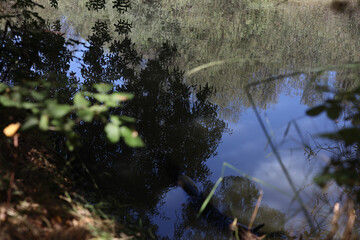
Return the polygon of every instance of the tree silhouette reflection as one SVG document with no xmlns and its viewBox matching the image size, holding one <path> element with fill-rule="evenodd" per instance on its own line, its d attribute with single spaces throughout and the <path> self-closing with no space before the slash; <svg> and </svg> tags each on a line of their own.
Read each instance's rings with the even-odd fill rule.
<svg viewBox="0 0 360 240">
<path fill-rule="evenodd" d="M 114 91 L 133 93 L 135 97 L 130 101 L 126 102 L 122 109 L 113 109 L 111 114 L 131 116 L 135 119 L 134 127 L 141 136 L 147 147 L 137 149 L 131 148 L 122 143 L 114 145 L 109 143 L 102 132 L 103 126 L 97 123 L 83 124 L 78 129 L 83 138 L 83 146 L 76 154 L 80 157 L 94 180 L 80 181 L 79 187 L 96 203 L 105 199 L 116 199 L 123 203 L 130 203 L 136 213 L 142 216 L 157 213 L 157 205 L 161 200 L 168 189 L 176 184 L 174 180 L 178 171 L 186 171 L 197 180 L 204 180 L 209 175 L 209 170 L 205 163 L 207 159 L 214 155 L 226 127 L 225 123 L 217 118 L 217 106 L 207 100 L 213 91 L 207 86 L 200 89 L 183 84 L 183 72 L 173 66 L 173 60 L 177 52 L 176 47 L 166 43 L 161 48 L 154 59 L 148 60 L 143 60 L 138 56 L 130 39 L 126 37 L 111 43 L 108 52 L 100 49 L 98 43 L 105 44 L 101 36 L 108 36 L 102 31 L 107 28 L 102 25 L 98 28 L 94 27 L 94 34 L 91 38 L 90 45 L 84 53 L 84 65 L 81 71 L 87 85 L 93 81 L 122 82 L 114 87 Z M 117 211 L 113 206 L 108 208 L 109 212 L 113 213 Z M 80 166 L 81 175 L 86 176 Z M 142 61 L 142 68 L 138 65 Z"/>
</svg>

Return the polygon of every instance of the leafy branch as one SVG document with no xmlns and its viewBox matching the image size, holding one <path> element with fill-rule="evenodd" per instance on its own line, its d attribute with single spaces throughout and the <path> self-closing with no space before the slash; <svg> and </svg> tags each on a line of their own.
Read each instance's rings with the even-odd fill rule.
<svg viewBox="0 0 360 240">
<path fill-rule="evenodd" d="M 132 99 L 134 95 L 127 93 L 111 92 L 114 86 L 106 84 L 94 84 L 96 92 L 82 91 L 78 91 L 74 96 L 71 104 L 65 104 L 61 103 L 55 98 L 49 97 L 51 83 L 47 82 L 27 82 L 22 86 L 15 86 L 11 87 L 0 82 L 0 105 L 7 108 L 14 108 L 28 112 L 21 124 L 20 131 L 25 131 L 36 127 L 43 131 L 54 131 L 63 133 L 66 138 L 66 144 L 69 150 L 73 151 L 75 147 L 79 144 L 79 135 L 75 130 L 75 125 L 87 122 L 98 121 L 104 124 L 104 130 L 108 140 L 112 143 L 116 143 L 122 138 L 126 144 L 132 147 L 142 147 L 144 144 L 139 135 L 135 130 L 131 129 L 128 125 L 134 123 L 135 119 L 129 117 L 110 114 L 110 109 L 120 107 L 122 102 Z"/>
</svg>

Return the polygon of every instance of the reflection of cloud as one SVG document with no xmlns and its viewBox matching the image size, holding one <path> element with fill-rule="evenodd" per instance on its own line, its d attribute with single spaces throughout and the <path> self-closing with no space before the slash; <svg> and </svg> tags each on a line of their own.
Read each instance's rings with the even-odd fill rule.
<svg viewBox="0 0 360 240">
<path fill-rule="evenodd" d="M 290 153 L 282 152 L 282 161 L 284 164 L 296 187 L 298 188 L 310 183 L 315 174 L 315 171 L 321 166 L 316 166 L 316 162 L 312 162 L 304 161 L 304 157 L 303 152 L 298 151 Z M 279 163 L 275 157 L 271 156 L 261 163 L 253 174 L 266 182 L 275 186 L 287 192 L 291 192 L 291 188 Z"/>
<path fill-rule="evenodd" d="M 315 198 L 318 198 L 322 191 L 313 183 L 313 179 L 316 174 L 320 172 L 322 163 L 318 161 L 304 161 L 303 152 L 299 151 L 290 153 L 290 151 L 281 153 L 282 160 L 297 190 L 300 191 L 300 195 L 309 209 L 313 208 Z M 256 177 L 269 184 L 277 187 L 293 196 L 295 195 L 292 190 L 290 185 L 278 161 L 272 156 L 262 163 L 253 174 Z M 264 190 L 263 204 L 266 204 L 285 213 L 289 216 L 293 213 L 300 209 L 300 204 L 292 198 L 274 189 L 261 185 L 258 187 Z M 298 214 L 294 217 L 293 217 L 287 222 L 288 226 L 291 226 L 295 228 L 300 227 L 301 223 L 306 222 L 302 214 Z"/>
</svg>

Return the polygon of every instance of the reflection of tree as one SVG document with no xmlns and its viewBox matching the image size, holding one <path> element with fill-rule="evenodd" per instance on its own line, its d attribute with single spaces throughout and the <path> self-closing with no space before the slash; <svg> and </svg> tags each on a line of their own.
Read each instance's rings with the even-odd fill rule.
<svg viewBox="0 0 360 240">
<path fill-rule="evenodd" d="M 6 24 L 4 29 L 0 29 L 1 40 L 0 57 L 0 67 L 1 81 L 10 84 L 17 84 L 22 81 L 27 80 L 31 80 L 41 78 L 49 78 L 50 81 L 55 81 L 63 86 L 64 81 L 67 81 L 66 72 L 69 68 L 69 62 L 72 58 L 72 54 L 66 47 L 67 43 L 63 37 L 53 32 L 58 31 L 59 25 L 55 23 L 52 27 L 47 26 L 43 20 L 39 20 L 30 14 L 26 20 L 13 23 L 9 21 Z M 25 6 L 23 11 L 28 10 Z"/>
<path fill-rule="evenodd" d="M 177 45 L 181 54 L 176 63 L 183 69 L 188 70 L 208 62 L 226 59 L 249 59 L 250 61 L 244 64 L 239 62 L 214 67 L 201 71 L 186 79 L 187 83 L 201 85 L 208 84 L 218 92 L 211 97 L 211 102 L 219 105 L 219 115 L 227 120 L 238 121 L 240 114 L 249 106 L 246 96 L 242 90 L 255 73 L 266 73 L 263 78 L 284 73 L 284 69 L 288 72 L 300 71 L 319 66 L 326 66 L 359 60 L 358 21 L 358 15 L 351 21 L 345 18 L 335 18 L 329 7 L 320 4 L 310 8 L 282 5 L 275 7 L 262 7 L 262 1 L 214 1 L 210 4 L 204 0 L 194 2 L 189 0 L 176 1 L 160 0 L 147 1 L 133 0 L 130 14 L 125 17 L 133 25 L 134 34 L 129 33 L 138 48 L 144 55 L 153 57 L 155 51 L 161 47 L 161 43 L 167 40 Z M 123 17 L 109 5 L 105 8 L 106 15 L 99 11 L 90 16 L 88 11 L 79 11 L 81 3 L 75 7 L 71 7 L 69 2 L 59 3 L 59 8 L 71 26 L 85 38 L 91 28 L 84 19 L 100 19 L 110 21 Z M 289 87 L 293 88 L 300 95 L 302 90 L 306 88 L 302 98 L 302 103 L 314 104 L 319 96 L 312 91 L 313 83 L 307 84 L 295 77 L 286 88 L 282 87 L 283 82 L 277 81 L 269 92 L 261 89 L 255 94 L 261 99 L 253 98 L 259 108 L 266 108 L 277 100 L 281 90 L 293 95 L 295 91 L 289 91 Z M 349 85 L 352 79 L 346 83 L 346 77 L 338 77 L 336 85 Z M 112 36 L 116 34 L 114 28 L 111 24 L 109 28 Z M 269 6 L 274 3 L 268 2 L 264 5 Z M 323 19 L 331 20 L 324 24 Z"/>
<path fill-rule="evenodd" d="M 231 176 L 223 178 L 224 179 L 218 190 L 212 200 L 212 204 L 224 214 L 224 215 L 238 218 L 240 223 L 244 225 L 248 224 L 255 206 L 257 199 L 259 196 L 259 191 L 254 183 L 246 178 L 237 176 Z M 183 206 L 182 217 L 176 225 L 175 232 L 176 239 L 228 239 L 227 234 L 219 230 L 220 226 L 225 223 L 217 221 L 219 219 L 209 219 L 208 217 L 196 218 L 199 207 L 197 202 L 188 202 L 190 203 Z M 258 224 L 265 223 L 264 232 L 283 232 L 285 220 L 285 215 L 279 211 L 263 205 L 259 209 L 258 213 L 253 226 Z M 207 193 L 212 187 L 210 183 L 206 183 L 205 187 Z M 192 226 L 191 230 L 187 230 L 186 226 Z M 204 215 L 209 216 L 209 214 L 205 214 Z"/>
<path fill-rule="evenodd" d="M 78 153 L 93 176 L 101 194 L 92 196 L 93 200 L 97 201 L 106 199 L 131 201 L 132 206 L 136 206 L 138 212 L 154 213 L 156 206 L 168 187 L 174 184 L 173 178 L 178 170 L 185 170 L 195 178 L 204 180 L 209 171 L 204 162 L 214 154 L 225 128 L 225 123 L 217 119 L 217 107 L 209 103 L 207 99 L 211 92 L 208 86 L 197 91 L 193 88 L 183 83 L 183 73 L 171 66 L 173 57 L 176 53 L 176 48 L 165 43 L 154 60 L 147 61 L 141 69 L 135 69 L 136 64 L 140 59 L 134 50 L 130 39 L 126 38 L 122 41 L 115 41 L 110 44 L 109 53 L 105 53 L 98 43 L 104 43 L 102 36 L 107 36 L 105 26 L 101 24 L 101 28 L 94 27 L 94 33 L 91 38 L 90 45 L 84 54 L 85 58 L 82 73 L 86 83 L 93 81 L 93 78 L 109 82 L 117 80 L 123 82 L 115 87 L 114 91 L 124 91 L 134 93 L 135 98 L 124 105 L 121 110 L 114 110 L 113 114 L 125 115 L 137 118 L 136 128 L 147 146 L 141 149 L 131 149 L 123 144 L 113 145 L 109 144 L 101 133 L 103 126 L 96 124 L 84 124 L 78 129 L 84 138 L 83 147 Z M 91 180 L 82 181 L 80 185 L 91 192 Z M 113 207 L 109 207 L 111 212 L 118 211 Z"/>
</svg>

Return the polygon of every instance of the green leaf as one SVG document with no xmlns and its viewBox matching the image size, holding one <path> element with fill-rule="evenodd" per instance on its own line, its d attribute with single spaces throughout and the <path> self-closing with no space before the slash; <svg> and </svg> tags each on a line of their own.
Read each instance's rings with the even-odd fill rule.
<svg viewBox="0 0 360 240">
<path fill-rule="evenodd" d="M 101 112 L 105 112 L 109 109 L 105 106 L 103 105 L 94 105 L 90 107 L 91 108 L 88 108 L 96 114 L 103 113 Z"/>
<path fill-rule="evenodd" d="M 319 105 L 321 106 L 317 106 L 310 109 L 306 111 L 306 114 L 310 116 L 314 116 L 318 115 L 327 109 L 326 108 L 324 105 Z"/>
<path fill-rule="evenodd" d="M 50 122 L 51 125 L 56 127 L 58 130 L 60 127 L 61 125 L 62 127 L 63 121 L 60 121 L 63 119 L 59 119 L 55 118 L 57 119 L 52 119 Z"/>
<path fill-rule="evenodd" d="M 71 106 L 64 104 L 49 104 L 47 108 L 50 115 L 54 118 L 61 118 L 68 114 L 70 111 L 71 113 L 72 108 Z"/>
<path fill-rule="evenodd" d="M 136 122 L 136 119 L 131 117 L 125 116 L 121 116 L 118 118 L 122 121 L 129 122 L 127 123 L 132 123 Z"/>
<path fill-rule="evenodd" d="M 111 115 L 110 118 L 111 122 L 118 126 L 122 125 L 123 123 L 119 118 L 119 116 Z"/>
<path fill-rule="evenodd" d="M 15 92 L 11 94 L 11 98 L 14 103 L 15 107 L 16 107 L 20 108 L 21 106 L 22 97 L 20 93 L 19 92 Z"/>
<path fill-rule="evenodd" d="M 38 92 L 34 90 L 33 90 L 29 92 L 31 93 L 30 94 L 35 100 L 39 101 L 43 101 L 46 97 L 47 94 L 44 92 Z"/>
<path fill-rule="evenodd" d="M 31 109 L 31 110 L 35 108 L 39 108 L 38 107 L 39 104 L 37 103 L 27 102 L 23 102 L 22 105 L 23 108 L 26 109 Z"/>
<path fill-rule="evenodd" d="M 110 97 L 109 99 L 109 95 L 102 93 L 98 93 L 93 95 L 96 100 L 103 103 L 103 102 L 107 103 L 105 102 L 109 101 Z"/>
<path fill-rule="evenodd" d="M 21 130 L 23 130 L 24 131 L 36 126 L 37 124 L 38 126 L 39 120 L 35 117 L 31 117 L 27 118 L 23 125 L 22 124 Z"/>
<path fill-rule="evenodd" d="M 113 87 L 112 85 L 108 84 L 101 83 L 99 84 L 95 84 L 94 87 L 99 93 L 106 93 L 110 91 Z"/>
<path fill-rule="evenodd" d="M 42 130 L 46 130 L 44 131 L 48 130 L 49 120 L 49 116 L 46 114 L 42 114 L 44 115 L 41 115 L 39 123 L 39 128 Z"/>
<path fill-rule="evenodd" d="M 8 89 L 8 86 L 6 84 L 0 83 L 0 93 L 6 90 L 7 87 Z"/>
<path fill-rule="evenodd" d="M 129 128 L 125 126 L 124 126 L 120 128 L 121 134 L 124 138 L 125 143 L 129 146 L 132 147 L 144 147 L 145 145 L 141 138 L 139 137 L 137 132 L 132 130 Z"/>
<path fill-rule="evenodd" d="M 78 108 L 84 108 L 90 106 L 90 102 L 84 97 L 82 93 L 79 92 L 75 94 L 74 99 L 74 105 Z"/>
<path fill-rule="evenodd" d="M 86 97 L 93 97 L 93 93 L 86 91 L 82 92 L 82 94 Z"/>
<path fill-rule="evenodd" d="M 85 110 L 81 110 L 77 111 L 78 117 L 82 120 L 86 122 L 91 122 L 94 116 L 94 112 L 89 109 L 83 109 Z"/>
<path fill-rule="evenodd" d="M 68 121 L 60 127 L 62 127 L 62 128 L 65 132 L 69 132 L 73 131 L 73 128 L 75 124 L 73 120 L 69 119 L 68 120 Z"/>
<path fill-rule="evenodd" d="M 20 108 L 21 106 L 21 94 L 20 94 L 16 92 L 9 95 L 10 94 L 5 94 L 0 96 L 0 104 L 1 104 L 6 107 L 15 107 Z"/>
<path fill-rule="evenodd" d="M 6 107 L 15 107 L 16 105 L 16 103 L 15 102 L 11 100 L 10 96 L 7 94 L 5 95 L 1 95 L 0 98 L 0 104 Z"/>
<path fill-rule="evenodd" d="M 108 123 L 105 127 L 104 130 L 106 134 L 109 141 L 113 143 L 119 142 L 121 134 L 120 128 L 116 124 L 112 123 Z"/>
<path fill-rule="evenodd" d="M 124 101 L 131 100 L 134 96 L 133 94 L 129 93 L 120 93 L 116 92 L 116 93 L 111 94 L 111 98 L 112 97 L 114 101 Z"/>
<path fill-rule="evenodd" d="M 75 145 L 72 141 L 68 140 L 66 141 L 66 145 L 70 152 L 71 150 L 71 152 L 75 149 Z"/>
</svg>

